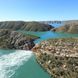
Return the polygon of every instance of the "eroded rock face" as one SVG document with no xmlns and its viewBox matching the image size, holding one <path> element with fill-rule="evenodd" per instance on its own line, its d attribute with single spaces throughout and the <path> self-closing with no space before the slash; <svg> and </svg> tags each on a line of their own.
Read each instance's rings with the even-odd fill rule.
<svg viewBox="0 0 78 78">
<path fill-rule="evenodd" d="M 34 42 L 33 41 L 38 37 L 28 35 L 24 35 L 21 33 L 19 33 L 15 31 L 4 29 L 0 29 L 0 48 L 3 49 L 24 49 L 29 50 L 34 46 Z"/>
<path fill-rule="evenodd" d="M 34 52 L 36 56 L 37 60 L 42 67 L 46 70 L 48 71 L 48 72 L 52 77 L 53 78 L 78 78 L 78 38 L 63 38 L 61 39 L 53 39 L 44 41 L 39 44 L 38 43 L 36 48 L 36 46 L 32 49 Z"/>
<path fill-rule="evenodd" d="M 24 49 L 28 50 L 32 49 L 35 45 L 33 41 L 33 39 L 22 38 L 18 40 L 16 40 L 15 45 L 16 48 L 17 46 L 17 49 Z"/>
</svg>

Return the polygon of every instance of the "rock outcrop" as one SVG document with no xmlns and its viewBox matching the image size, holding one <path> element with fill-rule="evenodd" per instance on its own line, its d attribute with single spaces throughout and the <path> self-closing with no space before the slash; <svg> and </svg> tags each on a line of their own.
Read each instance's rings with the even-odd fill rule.
<svg viewBox="0 0 78 78">
<path fill-rule="evenodd" d="M 30 35 L 24 35 L 21 33 L 14 31 L 6 29 L 0 29 L 0 49 L 23 49 L 28 50 L 32 49 L 32 48 L 35 44 L 34 45 L 34 40 L 38 38 L 38 37 Z"/>
<path fill-rule="evenodd" d="M 51 29 L 53 30 L 51 31 L 62 32 L 70 33 L 74 34 L 78 34 L 78 22 L 66 22 L 64 25 L 58 28 Z"/>
<path fill-rule="evenodd" d="M 35 44 L 37 45 L 32 49 L 34 52 L 36 56 L 38 62 L 44 69 L 48 71 L 48 72 L 51 76 L 53 78 L 78 78 L 78 38 L 63 38 L 61 39 L 53 39 L 44 41 L 39 44 Z"/>
<path fill-rule="evenodd" d="M 46 24 L 38 22 L 30 22 L 16 21 L 6 21 L 4 22 L 0 22 L 0 29 L 6 29 L 19 30 L 32 31 L 48 31 L 53 28 L 51 25 Z"/>
</svg>

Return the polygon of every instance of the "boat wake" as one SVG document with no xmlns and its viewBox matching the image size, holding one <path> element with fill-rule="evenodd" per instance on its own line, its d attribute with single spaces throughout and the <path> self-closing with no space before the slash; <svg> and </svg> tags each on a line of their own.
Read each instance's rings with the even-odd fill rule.
<svg viewBox="0 0 78 78">
<path fill-rule="evenodd" d="M 27 61 L 29 60 L 29 59 L 32 55 L 32 51 L 19 50 L 15 50 L 17 51 L 7 54 L 1 55 L 0 58 L 0 78 L 11 78 L 14 74 L 17 69 Z"/>
</svg>

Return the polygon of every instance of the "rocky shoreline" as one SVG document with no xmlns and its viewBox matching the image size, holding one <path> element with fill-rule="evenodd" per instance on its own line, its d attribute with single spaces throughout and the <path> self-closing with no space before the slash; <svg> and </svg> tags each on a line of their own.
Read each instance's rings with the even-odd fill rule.
<svg viewBox="0 0 78 78">
<path fill-rule="evenodd" d="M 72 22 L 68 22 L 67 24 L 67 22 L 64 24 L 62 24 L 64 25 L 57 28 L 51 29 L 51 31 L 58 32 L 67 33 L 74 34 L 78 34 L 78 22 L 74 22 L 76 21 Z"/>
<path fill-rule="evenodd" d="M 39 44 L 35 44 L 37 45 L 32 49 L 34 52 L 36 56 L 38 63 L 46 70 L 47 70 L 50 75 L 54 78 L 78 78 L 78 38 L 64 38 L 60 39 L 53 39 L 44 41 Z"/>
<path fill-rule="evenodd" d="M 26 35 L 28 34 L 25 35 L 16 31 L 11 30 L 7 29 L 0 29 L 0 49 L 17 49 L 26 50 L 30 50 L 35 46 L 34 41 L 35 40 L 39 38 L 39 37 L 31 35 Z"/>
</svg>

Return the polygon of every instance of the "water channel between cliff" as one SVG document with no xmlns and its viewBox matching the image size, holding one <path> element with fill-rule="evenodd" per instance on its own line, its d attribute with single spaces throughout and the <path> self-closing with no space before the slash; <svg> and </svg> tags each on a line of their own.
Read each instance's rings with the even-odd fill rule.
<svg viewBox="0 0 78 78">
<path fill-rule="evenodd" d="M 38 63 L 37 62 L 35 56 L 34 56 L 32 51 L 18 50 L 0 50 L 0 78 L 50 78 L 50 75 L 42 69 Z M 40 37 L 40 38 L 34 41 L 35 43 L 35 44 L 40 42 L 44 40 L 46 40 L 50 38 L 54 38 L 65 37 L 78 37 L 78 35 L 76 34 L 72 35 L 74 34 L 59 33 L 51 32 L 52 31 L 42 32 L 30 32 L 22 31 L 23 34 L 29 34 L 34 35 Z"/>
</svg>

